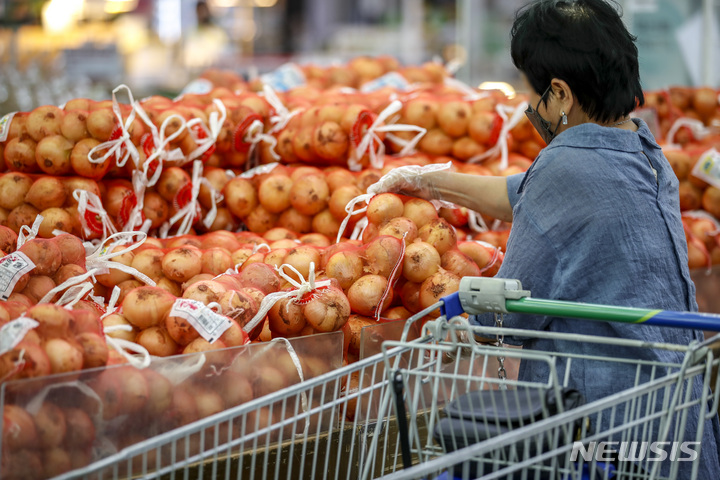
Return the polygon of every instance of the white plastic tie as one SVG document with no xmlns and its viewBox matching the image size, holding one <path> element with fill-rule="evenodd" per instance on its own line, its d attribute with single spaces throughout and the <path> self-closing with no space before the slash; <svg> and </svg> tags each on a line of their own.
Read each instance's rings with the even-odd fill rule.
<svg viewBox="0 0 720 480">
<path fill-rule="evenodd" d="M 385 123 L 402 109 L 402 103 L 398 100 L 394 100 L 379 114 L 375 120 L 367 130 L 354 152 L 348 159 L 348 166 L 350 170 L 358 171 L 362 168 L 361 159 L 368 153 L 371 166 L 379 169 L 383 167 L 383 160 L 385 147 L 378 134 L 384 132 L 413 131 L 417 133 L 415 137 L 403 147 L 403 151 L 400 155 L 406 155 L 415 147 L 422 137 L 427 131 L 425 128 L 414 125 L 394 124 Z M 372 147 L 377 143 L 377 149 Z"/>
<path fill-rule="evenodd" d="M 310 265 L 308 279 L 306 280 L 300 272 L 290 264 L 283 264 L 276 268 L 277 274 L 297 289 L 294 290 L 282 292 L 272 292 L 265 296 L 262 301 L 258 313 L 242 328 L 247 332 L 251 332 L 265 317 L 276 302 L 284 298 L 293 298 L 297 299 L 319 288 L 326 287 L 331 285 L 331 280 L 315 281 L 315 265 L 312 261 Z M 287 268 L 297 275 L 299 281 L 283 272 Z"/>
<path fill-rule="evenodd" d="M 44 218 L 42 215 L 38 214 L 35 219 L 31 227 L 29 227 L 26 225 L 21 226 L 16 244 L 18 249 L 28 241 L 35 239 L 37 235 L 41 224 Z"/>
<path fill-rule="evenodd" d="M 177 213 L 160 227 L 159 232 L 161 238 L 167 238 L 170 228 L 179 221 L 182 220 L 175 235 L 179 236 L 188 234 L 194 223 L 199 207 L 197 199 L 202 181 L 203 163 L 199 160 L 193 161 L 193 171 L 191 179 L 191 193 L 190 198 L 186 205 L 179 209 Z M 211 223 L 216 219 L 213 217 Z"/>
<path fill-rule="evenodd" d="M 682 146 L 674 142 L 677 132 L 683 127 L 689 128 L 693 136 L 698 140 L 702 140 L 712 132 L 699 120 L 686 117 L 679 118 L 673 123 L 666 136 L 666 143 L 672 148 L 680 149 Z"/>
<path fill-rule="evenodd" d="M 224 123 L 227 117 L 227 110 L 221 99 L 214 99 L 213 102 L 217 107 L 217 111 L 211 112 L 208 118 L 208 126 L 205 125 L 200 118 L 195 118 L 187 122 L 187 127 L 198 147 L 187 156 L 188 161 L 192 161 L 201 157 L 215 145 L 220 134 Z M 205 134 L 202 139 L 194 127 L 197 126 Z"/>
<path fill-rule="evenodd" d="M 122 84 L 115 88 L 112 92 L 112 109 L 118 121 L 118 126 L 121 130 L 121 134 L 118 138 L 109 140 L 94 147 L 88 152 L 88 161 L 92 163 L 101 164 L 114 157 L 118 167 L 123 167 L 131 157 L 136 166 L 139 166 L 140 155 L 131 139 L 129 130 L 135 118 L 136 114 L 134 106 L 136 102 L 133 97 L 131 90 L 126 85 Z M 128 96 L 131 109 L 127 119 L 123 120 L 122 113 L 117 98 L 117 93 L 122 90 L 126 90 Z M 104 152 L 101 157 L 94 157 L 97 152 Z"/>
<path fill-rule="evenodd" d="M 502 119 L 503 123 L 496 143 L 494 146 L 483 153 L 467 160 L 467 163 L 477 163 L 493 157 L 499 153 L 501 157 L 499 168 L 503 171 L 508 165 L 508 147 L 507 138 L 508 134 L 522 119 L 528 106 L 528 102 L 523 102 L 515 107 L 500 104 L 496 105 L 496 110 Z M 508 113 L 512 114 L 508 120 Z"/>
<path fill-rule="evenodd" d="M 95 194 L 86 190 L 76 189 L 73 192 L 73 197 L 78 203 L 78 211 L 81 223 L 84 233 L 89 236 L 97 232 L 94 229 L 90 228 L 85 215 L 87 211 L 98 217 L 102 226 L 102 240 L 111 234 L 118 233 L 107 212 L 104 208 L 101 199 Z"/>
</svg>

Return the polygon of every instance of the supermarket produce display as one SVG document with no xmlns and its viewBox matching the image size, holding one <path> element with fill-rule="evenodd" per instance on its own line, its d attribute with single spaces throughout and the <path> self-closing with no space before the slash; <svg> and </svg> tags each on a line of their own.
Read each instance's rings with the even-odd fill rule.
<svg viewBox="0 0 720 480">
<path fill-rule="evenodd" d="M 359 359 L 362 328 L 409 318 L 456 290 L 463 276 L 494 276 L 502 261 L 510 225 L 462 208 L 389 193 L 376 194 L 371 186 L 396 167 L 441 168 L 478 175 L 509 175 L 525 172 L 545 144 L 525 116 L 525 97 L 471 88 L 452 78 L 441 65 L 401 66 L 390 57 L 359 57 L 342 66 L 288 65 L 248 83 L 230 71 L 210 70 L 176 99 L 154 96 L 137 101 L 125 85 L 115 88 L 112 100 L 97 102 L 77 97 L 62 106 L 43 105 L 26 112 L 9 113 L 0 122 L 0 379 L 3 383 L 2 475 L 6 478 L 47 478 L 88 464 L 136 442 Z M 653 129 L 679 181 L 690 267 L 698 272 L 720 264 L 720 110 L 715 89 L 674 87 L 662 92 L 646 92 L 646 106 L 636 111 Z"/>
</svg>

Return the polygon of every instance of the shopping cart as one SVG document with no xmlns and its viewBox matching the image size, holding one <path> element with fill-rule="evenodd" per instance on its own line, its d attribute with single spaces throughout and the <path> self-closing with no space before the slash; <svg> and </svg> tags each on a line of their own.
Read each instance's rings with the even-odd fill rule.
<svg viewBox="0 0 720 480">
<path fill-rule="evenodd" d="M 639 356 L 593 356 L 593 361 L 623 364 L 636 378 L 635 388 L 586 405 L 569 409 L 567 387 L 573 361 L 583 357 L 567 353 L 501 348 L 475 341 L 475 334 L 494 337 L 501 342 L 503 336 L 519 333 L 503 327 L 483 328 L 470 326 L 455 315 L 463 311 L 519 311 L 608 320 L 671 324 L 670 316 L 682 317 L 686 325 L 707 330 L 720 330 L 720 318 L 702 315 L 576 305 L 532 299 L 515 280 L 464 278 L 458 295 L 451 296 L 410 318 L 405 328 L 441 308 L 444 314 L 436 321 L 427 324 L 421 339 L 384 342 L 382 352 L 355 363 L 129 447 L 96 463 L 57 478 L 136 478 L 337 479 L 378 478 L 388 475 L 400 478 L 429 478 L 460 474 L 467 478 L 489 473 L 490 478 L 542 478 L 549 471 L 553 478 L 580 479 L 584 468 L 592 478 L 610 478 L 611 465 L 604 469 L 594 460 L 569 462 L 571 440 L 592 441 L 596 438 L 664 439 L 672 429 L 674 437 L 680 436 L 691 410 L 718 400 L 705 387 L 701 398 L 691 398 L 687 385 L 698 377 L 707 388 L 710 369 L 717 362 L 706 343 L 699 345 L 656 344 L 620 339 L 521 330 L 523 337 L 560 337 L 569 342 L 592 342 L 602 345 L 623 345 L 631 351 L 652 348 L 678 352 L 678 361 L 661 363 L 638 360 Z M 536 405 L 534 416 L 518 420 L 511 431 L 488 416 L 479 415 L 471 425 L 474 432 L 494 430 L 498 435 L 472 445 L 470 428 L 460 432 L 458 444 L 434 440 L 435 430 L 447 416 L 446 409 L 474 392 L 493 392 L 484 397 L 498 405 Z M 547 381 L 540 383 L 524 382 L 503 373 L 510 358 L 546 363 L 549 373 Z M 597 431 L 601 415 L 622 415 L 619 431 Z M 635 478 L 651 478 L 652 470 L 640 472 Z M 568 366 L 561 376 L 556 366 L 560 361 Z"/>
</svg>

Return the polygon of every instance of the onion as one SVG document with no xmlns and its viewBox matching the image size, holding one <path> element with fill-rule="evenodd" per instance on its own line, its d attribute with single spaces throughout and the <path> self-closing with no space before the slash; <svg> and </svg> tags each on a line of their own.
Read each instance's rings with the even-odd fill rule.
<svg viewBox="0 0 720 480">
<path fill-rule="evenodd" d="M 49 402 L 45 401 L 34 416 L 34 419 L 39 442 L 38 446 L 46 448 L 58 447 L 63 443 L 67 429 L 67 425 L 64 413 L 61 408 Z"/>
<path fill-rule="evenodd" d="M 293 169 L 290 175 L 291 179 L 295 182 L 302 177 L 309 175 L 319 176 L 323 175 L 323 171 L 316 167 L 310 166 L 300 166 Z"/>
<path fill-rule="evenodd" d="M 291 298 L 280 298 L 273 306 L 268 313 L 269 327 L 273 335 L 290 336 L 297 334 L 305 327 L 306 323 L 303 313 L 303 306 L 297 303 Z"/>
<path fill-rule="evenodd" d="M 5 252 L 11 252 L 16 249 L 17 235 L 12 229 L 3 225 L 0 225 L 0 251 Z M 0 218 L 0 223 L 4 223 L 2 218 Z"/>
<path fill-rule="evenodd" d="M 279 289 L 280 285 L 280 279 L 274 269 L 269 265 L 262 263 L 253 263 L 239 273 L 238 278 L 241 285 L 245 287 L 253 287 L 258 289 L 266 295 Z"/>
<path fill-rule="evenodd" d="M 310 245 L 323 248 L 328 247 L 333 243 L 328 236 L 322 233 L 309 233 L 301 236 L 299 239 L 302 244 Z M 323 214 L 322 213 L 317 215 Z"/>
<path fill-rule="evenodd" d="M 374 316 L 376 312 L 384 310 L 392 301 L 392 291 L 389 287 L 387 278 L 380 275 L 369 274 L 361 277 L 349 287 L 347 295 L 351 307 L 353 311 L 362 315 L 370 316 Z M 382 296 L 386 296 L 383 302 Z"/>
<path fill-rule="evenodd" d="M 430 244 L 442 255 L 447 251 L 457 246 L 457 235 L 454 228 L 444 219 L 438 218 L 430 222 L 418 230 L 418 236 L 424 241 Z"/>
<path fill-rule="evenodd" d="M 404 205 L 402 216 L 406 217 L 413 221 L 419 230 L 421 228 L 431 221 L 438 218 L 437 211 L 433 204 L 426 200 L 417 198 L 410 198 Z"/>
<path fill-rule="evenodd" d="M 115 374 L 114 369 L 105 369 L 99 375 L 92 377 L 88 384 L 100 398 L 102 407 L 102 415 L 104 420 L 108 420 L 116 417 L 120 414 L 122 402 L 122 388 L 118 379 Z"/>
<path fill-rule="evenodd" d="M 144 284 L 138 280 L 134 279 L 130 279 L 122 282 L 117 285 L 117 287 L 119 290 L 118 302 L 122 303 L 125 297 L 128 293 L 134 289 L 144 286 Z"/>
<path fill-rule="evenodd" d="M 9 211 L 19 206 L 26 201 L 25 198 L 34 183 L 33 179 L 29 175 L 18 172 L 10 172 L 0 176 L 0 191 L 5 192 L 0 198 L 0 207 Z"/>
<path fill-rule="evenodd" d="M 271 175 L 261 182 L 259 186 L 258 193 L 259 202 L 268 212 L 275 213 L 279 213 L 291 207 L 290 194 L 293 183 L 292 179 L 285 175 Z"/>
<path fill-rule="evenodd" d="M 240 248 L 240 244 L 233 233 L 227 231 L 221 230 L 208 233 L 202 236 L 200 249 L 207 250 L 213 248 L 219 248 L 229 252 L 231 252 Z"/>
<path fill-rule="evenodd" d="M 195 300 L 201 302 L 206 305 L 219 302 L 220 297 L 227 291 L 225 286 L 220 283 L 210 280 L 206 280 L 202 281 L 199 281 L 190 285 L 183 294 L 183 298 Z"/>
<path fill-rule="evenodd" d="M 249 342 L 250 339 L 248 334 L 244 331 L 236 320 L 230 319 L 231 324 L 229 328 L 220 336 L 219 341 L 221 341 L 228 347 L 235 347 L 243 345 Z M 259 329 L 258 334 L 259 336 Z"/>
<path fill-rule="evenodd" d="M 258 198 L 254 185 L 248 180 L 240 177 L 236 177 L 227 183 L 223 191 L 226 204 L 231 213 L 237 217 L 244 218 L 258 206 Z"/>
<path fill-rule="evenodd" d="M 153 416 L 157 416 L 165 412 L 170 407 L 172 400 L 172 394 L 173 386 L 165 376 L 149 368 L 142 370 L 147 383 L 149 396 L 145 407 L 148 415 Z"/>
<path fill-rule="evenodd" d="M 215 350 L 220 350 L 228 347 L 223 341 L 219 339 L 212 343 L 210 343 L 206 340 L 204 338 L 198 337 L 185 346 L 182 353 L 185 354 L 207 352 Z"/>
<path fill-rule="evenodd" d="M 404 217 L 397 217 L 390 220 L 379 228 L 378 235 L 382 236 L 387 235 L 403 240 L 407 246 L 417 238 L 418 230 L 414 222 L 408 218 Z"/>
<path fill-rule="evenodd" d="M 92 368 L 104 366 L 107 364 L 108 358 L 108 348 L 104 338 L 95 333 L 89 332 L 85 332 L 75 336 L 82 349 L 83 361 L 83 368 Z"/>
<path fill-rule="evenodd" d="M 284 211 L 277 220 L 277 225 L 298 233 L 309 233 L 312 229 L 312 216 L 303 214 L 294 208 L 291 208 Z"/>
<path fill-rule="evenodd" d="M 162 268 L 162 260 L 164 256 L 163 251 L 158 248 L 149 248 L 136 253 L 132 261 L 131 266 L 140 272 L 146 275 L 153 280 L 156 281 L 164 276 Z"/>
<path fill-rule="evenodd" d="M 419 302 L 422 309 L 427 308 L 434 304 L 443 297 L 458 291 L 459 287 L 460 278 L 453 273 L 441 270 L 423 281 L 420 289 Z M 440 313 L 438 309 L 428 315 L 432 317 L 438 317 Z"/>
<path fill-rule="evenodd" d="M 179 167 L 164 167 L 156 185 L 157 192 L 168 202 L 173 202 L 176 198 L 179 191 L 186 185 L 191 183 L 191 179 L 188 173 L 183 169 Z"/>
<path fill-rule="evenodd" d="M 350 305 L 348 299 L 341 290 L 332 287 L 328 287 L 320 290 L 318 295 L 311 299 L 303 308 L 303 313 L 307 323 L 317 331 L 322 332 L 329 332 L 338 330 L 345 324 L 350 314 Z"/>
<path fill-rule="evenodd" d="M 147 349 L 150 355 L 164 357 L 176 354 L 178 350 L 178 346 L 170 335 L 166 329 L 156 326 L 142 330 L 136 337 L 135 342 Z"/>
<path fill-rule="evenodd" d="M 29 278 L 28 283 L 21 293 L 29 298 L 34 303 L 38 303 L 40 299 L 44 297 L 49 291 L 53 289 L 56 285 L 52 278 L 42 275 L 34 275 Z"/>
<path fill-rule="evenodd" d="M 433 246 L 425 242 L 421 241 L 408 245 L 406 249 L 403 261 L 403 276 L 411 282 L 421 282 L 438 271 L 441 264 L 441 258 L 437 251 Z"/>
<path fill-rule="evenodd" d="M 381 177 L 381 173 L 379 170 L 371 168 L 364 168 L 358 175 L 357 181 L 357 185 L 364 194 L 370 185 L 375 184 Z"/>
<path fill-rule="evenodd" d="M 60 338 L 51 338 L 45 342 L 44 347 L 50 361 L 52 373 L 61 373 L 81 370 L 83 367 L 83 355 L 79 348 L 65 340 Z"/>
<path fill-rule="evenodd" d="M 201 273 L 202 267 L 201 259 L 202 255 L 198 249 L 189 247 L 180 247 L 166 253 L 162 261 L 162 269 L 164 274 L 170 279 L 179 282 L 183 282 L 188 280 L 195 275 Z"/>
<path fill-rule="evenodd" d="M 60 266 L 62 261 L 62 253 L 56 244 L 53 240 L 36 238 L 27 242 L 20 247 L 19 251 L 25 254 L 36 266 L 32 272 L 35 275 L 46 275 L 52 277 L 56 272 Z"/>
<path fill-rule="evenodd" d="M 458 249 L 451 249 L 444 253 L 441 258 L 441 264 L 442 268 L 456 275 L 461 278 L 467 276 L 476 277 L 481 275 L 481 270 L 475 262 L 468 256 L 464 254 Z"/>
<path fill-rule="evenodd" d="M 146 219 L 150 220 L 150 228 L 152 229 L 159 228 L 163 223 L 167 221 L 170 215 L 170 205 L 163 197 L 156 193 L 150 191 L 145 193 L 142 212 Z"/>
<path fill-rule="evenodd" d="M 284 258 L 289 250 L 290 249 L 284 248 L 278 248 L 271 251 L 271 252 L 267 253 L 264 259 L 264 263 L 276 268 L 282 265 Z"/>
<path fill-rule="evenodd" d="M 26 202 L 32 205 L 39 210 L 45 210 L 53 207 L 58 208 L 63 206 L 67 198 L 67 194 L 63 185 L 59 178 L 50 176 L 45 176 L 39 178 L 32 184 L 24 198 Z"/>
<path fill-rule="evenodd" d="M 225 248 L 214 247 L 203 251 L 201 257 L 202 273 L 207 273 L 213 275 L 219 275 L 223 273 L 234 266 L 231 255 Z"/>
<path fill-rule="evenodd" d="M 39 325 L 35 330 L 44 338 L 68 338 L 72 321 L 72 316 L 69 311 L 55 304 L 42 304 L 31 307 L 24 315 L 37 321 Z"/>
<path fill-rule="evenodd" d="M 62 262 L 64 265 L 69 264 L 74 264 L 85 267 L 86 250 L 81 239 L 74 235 L 66 234 L 61 234 L 54 238 L 55 245 L 60 249 L 62 257 Z"/>
<path fill-rule="evenodd" d="M 142 329 L 158 325 L 168 313 L 175 301 L 175 297 L 167 291 L 157 287 L 143 286 L 130 291 L 122 303 L 123 314 L 126 320 L 137 328 Z"/>
<path fill-rule="evenodd" d="M 309 280 L 310 264 L 314 263 L 316 269 L 319 268 L 321 257 L 319 250 L 312 246 L 300 246 L 288 251 L 282 263 L 290 265 L 296 269 L 305 280 Z M 294 272 L 288 269 L 285 273 L 298 281 L 301 281 Z"/>
<path fill-rule="evenodd" d="M 115 268 L 110 268 L 109 273 L 105 274 L 96 275 L 97 282 L 103 286 L 112 288 L 124 281 L 132 279 L 132 275 Z M 127 251 L 120 255 L 114 257 L 110 260 L 130 267 L 134 258 L 134 251 Z M 123 246 L 117 246 L 112 249 L 113 254 L 127 248 Z"/>
<path fill-rule="evenodd" d="M 334 193 L 335 191 L 344 186 L 355 186 L 355 174 L 344 168 L 336 168 L 328 173 L 329 168 L 326 171 L 326 179 L 330 192 Z"/>
<path fill-rule="evenodd" d="M 359 252 L 352 250 L 348 251 L 341 251 L 336 253 L 329 258 L 324 270 L 328 276 L 337 280 L 341 289 L 346 290 L 363 275 L 363 263 Z"/>
<path fill-rule="evenodd" d="M 86 269 L 78 265 L 72 264 L 65 264 L 59 268 L 55 275 L 53 279 L 56 285 L 60 285 L 69 279 L 86 273 Z"/>
<path fill-rule="evenodd" d="M 294 240 L 299 236 L 292 231 L 286 228 L 282 227 L 275 227 L 263 233 L 263 237 L 266 241 L 271 242 L 287 239 Z"/>
<path fill-rule="evenodd" d="M 95 441 L 96 435 L 96 431 L 95 426 L 91 418 L 86 412 L 79 408 L 64 408 L 63 411 L 66 421 L 67 431 L 66 430 L 65 441 L 66 445 L 73 448 L 88 447 Z"/>
<path fill-rule="evenodd" d="M 335 218 L 331 213 L 329 209 L 325 209 L 314 216 L 311 223 L 313 231 L 331 238 L 336 238 L 340 228 L 340 221 Z M 346 229 L 344 233 L 348 236 L 350 232 Z"/>
<path fill-rule="evenodd" d="M 391 193 L 383 193 L 378 195 L 377 195 L 370 200 L 366 214 L 369 222 L 379 226 L 384 224 L 392 219 L 403 215 L 404 207 L 403 203 L 398 195 Z"/>
<path fill-rule="evenodd" d="M 220 394 L 214 391 L 206 389 L 198 389 L 193 392 L 197 406 L 198 414 L 199 418 L 203 418 L 222 412 L 225 408 L 225 404 Z"/>
<path fill-rule="evenodd" d="M 181 296 L 182 292 L 181 286 L 178 283 L 164 276 L 156 281 L 156 286 L 170 293 L 176 297 Z"/>
<path fill-rule="evenodd" d="M 402 242 L 397 238 L 390 236 L 380 236 L 368 243 L 365 249 L 365 255 L 369 272 L 389 278 L 395 268 L 402 259 Z"/>
<path fill-rule="evenodd" d="M 361 331 L 363 327 L 377 325 L 377 323 L 374 319 L 355 314 L 349 316 L 348 320 L 342 329 L 344 336 L 344 341 L 346 345 L 346 349 L 349 354 L 359 355 L 361 347 Z"/>
<path fill-rule="evenodd" d="M 104 333 L 108 336 L 114 338 L 123 339 L 131 342 L 135 342 L 137 331 L 133 325 L 121 314 L 114 313 L 102 319 L 103 328 L 119 325 L 128 326 L 132 327 L 130 331 L 120 329 Z"/>
<path fill-rule="evenodd" d="M 388 309 L 384 313 L 382 317 L 391 320 L 407 320 L 413 313 L 403 306 L 397 306 Z"/>
<path fill-rule="evenodd" d="M 309 216 L 315 215 L 327 207 L 330 196 L 329 188 L 323 175 L 305 175 L 295 180 L 292 186 L 290 196 L 292 207 L 302 214 Z"/>
<path fill-rule="evenodd" d="M 362 194 L 361 190 L 354 185 L 344 185 L 334 190 L 329 200 L 328 206 L 331 213 L 336 219 L 342 221 L 347 216 L 347 212 L 345 210 L 346 205 L 354 198 Z M 351 216 L 350 222 L 356 222 L 363 216 L 362 212 Z"/>
<path fill-rule="evenodd" d="M 38 446 L 37 430 L 33 418 L 26 410 L 19 406 L 8 403 L 5 403 L 3 410 L 3 419 L 2 442 L 3 448 L 7 450 L 2 457 L 11 456 L 10 451 L 26 448 L 34 448 Z"/>
<path fill-rule="evenodd" d="M 182 236 L 173 238 L 167 240 L 165 247 L 168 249 L 174 249 L 183 246 L 190 247 L 201 248 L 202 242 L 199 237 L 191 235 Z"/>
<path fill-rule="evenodd" d="M 412 313 L 416 313 L 422 310 L 419 299 L 420 291 L 422 284 L 408 281 L 404 283 L 400 289 L 400 295 L 403 306 Z"/>
<path fill-rule="evenodd" d="M 262 205 L 259 205 L 243 220 L 248 229 L 253 232 L 262 234 L 275 226 L 279 218 L 277 214 L 272 213 L 265 209 Z"/>
<path fill-rule="evenodd" d="M 84 333 L 93 333 L 102 336 L 102 323 L 100 319 L 101 310 L 99 306 L 93 302 L 82 300 L 80 300 L 72 307 L 73 309 L 71 313 L 73 318 L 71 329 L 76 336 Z"/>
</svg>

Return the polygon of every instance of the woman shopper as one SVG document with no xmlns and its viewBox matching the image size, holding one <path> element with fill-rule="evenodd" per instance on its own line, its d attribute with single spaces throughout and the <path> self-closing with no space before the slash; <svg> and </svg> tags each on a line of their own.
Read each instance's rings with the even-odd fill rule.
<svg viewBox="0 0 720 480">
<path fill-rule="evenodd" d="M 507 177 L 483 177 L 443 171 L 411 176 L 396 175 L 384 190 L 432 199 L 445 200 L 500 219 L 513 222 L 506 253 L 497 277 L 518 279 L 536 298 L 669 310 L 697 311 L 694 285 L 689 276 L 687 248 L 679 208 L 678 180 L 646 124 L 628 115 L 644 101 L 639 76 L 637 49 L 618 12 L 618 7 L 601 0 L 540 0 L 518 10 L 511 33 L 511 56 L 528 87 L 531 102 L 525 114 L 547 144 L 526 173 Z M 701 331 L 506 313 L 503 325 L 507 327 L 623 338 L 685 345 L 704 339 Z M 573 360 L 570 376 L 571 386 L 578 388 L 589 402 L 636 385 L 635 371 L 615 363 Z M 570 344 L 551 339 L 510 338 L 527 349 L 636 358 L 638 351 L 620 347 Z M 720 431 L 717 419 L 705 422 L 701 450 L 699 479 L 720 479 L 719 453 Z M 522 362 L 519 380 L 547 382 L 548 368 L 540 362 Z M 680 363 L 682 354 L 643 348 L 641 361 Z M 689 422 L 685 440 L 694 440 L 698 426 L 698 408 Z M 681 464 L 679 478 L 688 478 L 692 465 L 689 461 Z M 490 315 L 474 318 L 479 324 L 494 325 L 494 318 Z M 693 394 L 700 395 L 701 385 L 696 382 Z M 564 365 L 557 374 L 563 378 Z"/>
</svg>

